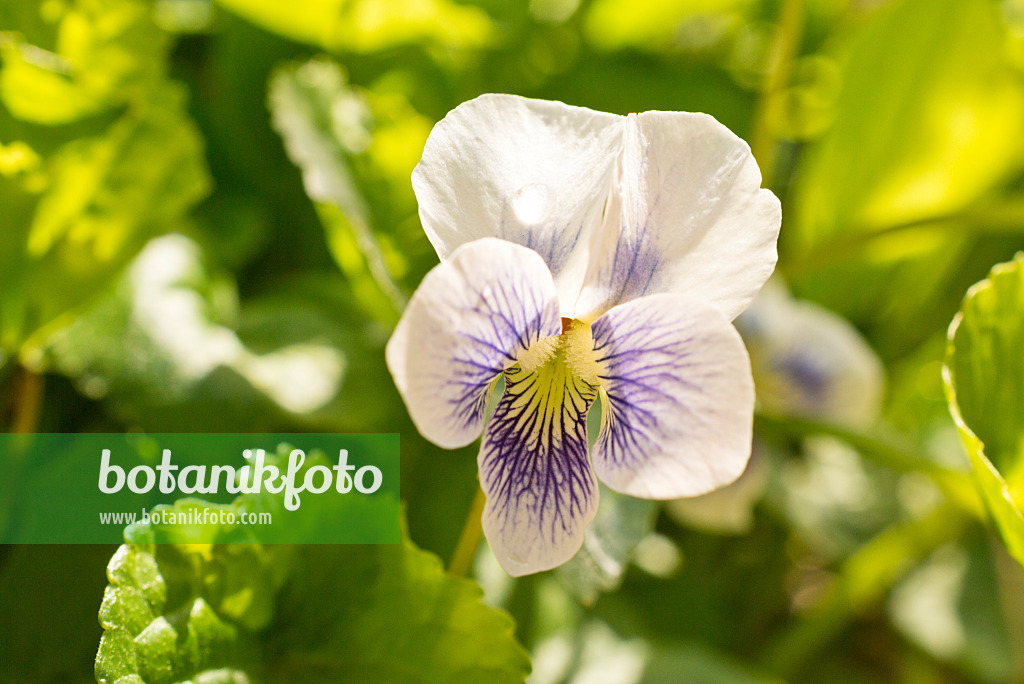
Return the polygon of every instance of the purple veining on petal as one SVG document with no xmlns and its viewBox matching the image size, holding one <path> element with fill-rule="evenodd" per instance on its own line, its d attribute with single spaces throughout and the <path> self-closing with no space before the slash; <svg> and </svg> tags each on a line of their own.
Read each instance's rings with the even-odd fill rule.
<svg viewBox="0 0 1024 684">
<path fill-rule="evenodd" d="M 543 227 L 537 226 L 526 228 L 515 217 L 515 213 L 510 202 L 506 202 L 497 234 L 500 238 L 516 243 L 534 250 L 540 255 L 553 273 L 559 273 L 565 266 L 576 249 L 583 234 L 585 222 L 553 224 L 548 220 Z"/>
<path fill-rule="evenodd" d="M 637 228 L 632 241 L 624 237 L 617 242 L 605 273 L 600 278 L 609 284 L 609 290 L 606 307 L 641 297 L 647 293 L 661 264 L 662 260 L 649 240 L 646 221 L 643 226 Z"/>
<path fill-rule="evenodd" d="M 744 469 L 751 450 L 754 392 L 749 359 L 737 331 L 719 310 L 702 302 L 671 294 L 656 294 L 615 307 L 594 322 L 591 329 L 597 377 L 603 390 L 603 422 L 593 449 L 593 463 L 597 476 L 614 490 L 645 498 L 668 499 L 701 494 L 733 481 Z"/>
<path fill-rule="evenodd" d="M 592 327 L 598 363 L 602 366 L 601 380 L 606 392 L 605 418 L 606 424 L 599 435 L 595 450 L 600 450 L 614 468 L 627 468 L 647 457 L 652 445 L 660 442 L 660 434 L 664 429 L 663 421 L 693 419 L 692 411 L 678 400 L 681 389 L 691 392 L 701 390 L 691 380 L 689 351 L 694 339 L 679 334 L 678 330 L 664 325 L 653 311 L 636 312 L 628 321 L 615 310 L 596 320 Z"/>
<path fill-rule="evenodd" d="M 565 562 L 580 546 L 585 528 L 596 510 L 597 484 L 588 456 L 586 416 L 597 394 L 596 387 L 569 373 L 560 349 L 553 359 L 536 371 L 528 372 L 516 367 L 505 372 L 505 392 L 486 430 L 479 457 L 481 483 L 487 496 L 485 530 L 498 558 L 512 560 L 511 571 L 521 566 L 531 573 Z"/>
<path fill-rule="evenodd" d="M 461 320 L 474 323 L 456 334 L 465 342 L 453 347 L 448 363 L 451 373 L 445 384 L 455 389 L 441 394 L 452 407 L 452 413 L 463 426 L 477 425 L 484 420 L 489 398 L 487 387 L 507 367 L 516 360 L 518 354 L 540 339 L 557 335 L 560 331 L 560 320 L 557 302 L 522 278 L 511 280 L 490 282 L 466 297 L 476 305 L 458 310 Z"/>
<path fill-rule="evenodd" d="M 603 248 L 591 265 L 586 284 L 600 288 L 600 302 L 587 301 L 586 307 L 601 310 L 651 294 L 674 290 L 678 262 L 695 250 L 714 233 L 717 224 L 732 206 L 724 199 L 743 170 L 746 157 L 742 147 L 720 160 L 716 173 L 700 176 L 701 166 L 694 163 L 693 156 L 704 154 L 702 138 L 698 137 L 672 142 L 678 149 L 671 153 L 656 147 L 650 136 L 659 134 L 659 127 L 644 115 L 629 115 L 624 130 L 624 152 L 619 161 L 613 199 L 603 226 Z M 681 203 L 679 196 L 689 200 Z"/>
</svg>

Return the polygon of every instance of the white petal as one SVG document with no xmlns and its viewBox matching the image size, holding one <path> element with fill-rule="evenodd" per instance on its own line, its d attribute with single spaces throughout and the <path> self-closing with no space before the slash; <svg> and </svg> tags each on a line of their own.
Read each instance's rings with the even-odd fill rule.
<svg viewBox="0 0 1024 684">
<path fill-rule="evenodd" d="M 763 408 L 774 413 L 812 416 L 851 426 L 864 426 L 874 421 L 880 412 L 885 382 L 884 365 L 854 326 L 838 315 L 813 303 L 792 299 L 781 285 L 776 286 L 773 279 L 735 324 L 748 345 L 756 382 L 758 398 Z"/>
<path fill-rule="evenodd" d="M 761 175 L 747 145 L 709 115 L 673 112 L 648 112 L 627 117 L 624 129 L 624 145 L 616 173 L 616 181 L 600 235 L 575 312 L 577 319 L 590 320 L 612 306 L 649 294 L 675 292 L 716 305 L 730 320 L 744 310 L 773 271 L 777 259 L 776 244 L 781 221 L 780 203 L 771 192 L 760 188 Z"/>
<path fill-rule="evenodd" d="M 385 350 L 387 363 L 416 427 L 423 436 L 442 447 L 453 448 L 468 444 L 482 432 L 490 383 L 535 341 L 561 333 L 561 324 L 554 286 L 543 260 L 532 250 L 491 238 L 470 243 L 455 251 L 449 260 L 429 272 L 412 298 Z"/>
<path fill-rule="evenodd" d="M 587 264 L 588 248 L 600 224 L 605 201 L 610 191 L 614 161 L 621 147 L 623 117 L 553 102 L 506 95 L 485 95 L 458 106 L 433 128 L 412 178 L 425 231 L 443 261 L 461 244 L 484 237 L 498 237 L 532 248 L 542 256 L 554 276 L 566 316 L 577 298 Z"/>
<path fill-rule="evenodd" d="M 548 362 L 531 373 L 516 366 L 505 373 L 505 392 L 486 430 L 478 458 L 481 485 L 487 497 L 483 520 L 483 530 L 496 557 L 509 574 L 519 576 L 553 568 L 569 560 L 582 546 L 585 530 L 596 514 L 598 499 L 598 484 L 589 461 L 586 416 L 597 395 L 597 388 L 573 375 L 565 365 L 563 352 L 559 350 Z"/>
<path fill-rule="evenodd" d="M 643 498 L 667 499 L 702 494 L 734 481 L 742 472 L 751 453 L 754 392 L 749 361 L 738 332 L 715 307 L 677 295 L 659 294 L 616 307 L 593 323 L 594 346 L 601 375 L 603 413 L 601 430 L 594 446 L 594 466 L 599 478 L 612 489 Z"/>
</svg>

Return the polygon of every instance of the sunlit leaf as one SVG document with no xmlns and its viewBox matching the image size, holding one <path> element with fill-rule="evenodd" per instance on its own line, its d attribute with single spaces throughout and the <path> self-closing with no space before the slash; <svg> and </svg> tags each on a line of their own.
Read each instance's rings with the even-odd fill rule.
<svg viewBox="0 0 1024 684">
<path fill-rule="evenodd" d="M 873 12 L 836 52 L 841 64 L 841 85 L 834 123 L 819 141 L 807 147 L 794 180 L 792 198 L 782 242 L 782 263 L 799 293 L 843 314 L 866 332 L 883 359 L 902 357 L 946 326 L 965 287 L 979 278 L 993 258 L 977 259 L 976 235 L 992 229 L 991 196 L 1021 168 L 1024 113 L 1022 82 L 1006 59 L 1007 28 L 996 5 L 986 0 L 896 0 Z"/>
<path fill-rule="evenodd" d="M 491 24 L 486 14 L 478 9 L 446 0 L 302 0 L 285 4 L 274 0 L 216 0 L 219 4 L 266 29 L 298 41 L 335 51 L 373 52 L 400 45 L 420 42 L 458 48 L 476 47 L 486 44 L 491 38 Z"/>
<path fill-rule="evenodd" d="M 523 682 L 530 666 L 524 651 L 515 643 L 509 616 L 480 603 L 481 591 L 471 582 L 445 575 L 438 558 L 405 541 L 398 545 L 316 545 L 303 547 L 226 545 L 208 547 L 129 545 L 121 547 L 108 568 L 110 583 L 99 615 L 105 631 L 96 660 L 99 684 L 134 681 L 158 684 L 188 681 L 245 682 L 256 680 L 290 682 L 478 682 L 482 684 Z"/>
<path fill-rule="evenodd" d="M 1024 304 L 1024 254 L 1019 254 L 1014 261 L 996 266 L 986 279 L 972 288 L 964 300 L 960 314 L 949 330 L 950 345 L 947 361 L 951 386 L 963 421 L 984 445 L 985 454 L 1009 479 L 1013 479 L 1024 458 Z"/>
<path fill-rule="evenodd" d="M 252 430 L 271 425 L 283 411 L 297 416 L 316 413 L 337 399 L 346 367 L 341 331 L 313 307 L 296 302 L 288 310 L 261 308 L 239 311 L 232 284 L 211 277 L 197 245 L 181 235 L 164 236 L 149 243 L 119 281 L 115 290 L 50 338 L 48 348 L 57 370 L 75 379 L 84 393 L 107 401 L 114 412 L 128 420 L 188 431 Z M 123 352 L 125 343 L 134 351 L 127 357 Z"/>
<path fill-rule="evenodd" d="M 55 6 L 59 19 L 53 52 L 33 44 L 1 41 L 3 64 L 0 74 L 0 99 L 14 116 L 33 122 L 52 125 L 66 123 L 148 95 L 164 76 L 167 38 L 154 24 L 148 4 L 137 0 L 78 0 L 65 6 Z"/>
<path fill-rule="evenodd" d="M 686 35 L 682 28 L 688 22 L 693 22 L 692 39 L 706 44 L 698 47 L 704 47 L 735 24 L 739 14 L 751 0 L 598 0 L 589 7 L 586 18 L 586 33 L 591 42 L 604 49 L 614 49 L 628 46 L 643 49 L 671 47 L 686 40 Z"/>
<path fill-rule="evenodd" d="M 182 113 L 179 93 L 117 121 L 104 136 L 76 140 L 63 147 L 48 163 L 49 187 L 39 200 L 22 243 L 9 245 L 11 261 L 0 277 L 4 286 L 9 324 L 3 331 L 4 345 L 10 348 L 28 338 L 30 334 L 96 294 L 152 236 L 173 227 L 210 186 L 197 132 Z"/>
<path fill-rule="evenodd" d="M 289 156 L 302 169 L 305 190 L 315 204 L 325 229 L 332 254 L 352 285 L 356 295 L 369 313 L 390 324 L 395 323 L 406 299 L 391 273 L 388 262 L 372 227 L 371 213 L 351 170 L 350 158 L 371 149 L 373 117 L 365 97 L 347 85 L 344 74 L 337 64 L 321 59 L 277 70 L 270 83 L 269 103 L 275 127 L 282 136 Z"/>
<path fill-rule="evenodd" d="M 42 371 L 39 347 L 45 336 L 71 319 L 73 310 L 96 295 L 152 236 L 177 228 L 189 210 L 210 190 L 201 136 L 187 114 L 184 89 L 166 80 L 168 39 L 153 23 L 149 4 L 138 0 L 80 0 L 72 3 L 46 3 L 39 10 L 54 26 L 54 50 L 16 40 L 20 34 L 4 34 L 0 41 L 5 59 L 0 78 L 0 96 L 13 118 L 9 128 L 27 133 L 26 140 L 4 141 L 7 170 L 0 179 L 0 197 L 9 226 L 0 256 L 0 348 Z M 12 123 L 17 118 L 53 126 L 48 130 Z M 102 112 L 103 116 L 67 126 L 55 126 Z M 21 151 L 19 168 L 11 153 Z M 30 35 L 45 38 L 43 30 Z"/>
<path fill-rule="evenodd" d="M 876 14 L 853 39 L 844 65 L 836 120 L 824 138 L 809 151 L 801 170 L 791 217 L 794 238 L 804 250 L 850 231 L 872 231 L 916 220 L 946 215 L 969 205 L 1020 165 L 1024 114 L 1024 89 L 1004 58 L 1005 31 L 995 5 L 985 0 L 903 0 Z"/>
<path fill-rule="evenodd" d="M 950 409 L 970 458 L 976 483 L 996 526 L 1012 555 L 1024 565 L 1024 517 L 1016 500 L 1024 461 L 1024 356 L 1020 353 L 1024 346 L 1024 255 L 1018 255 L 1014 261 L 995 266 L 986 280 L 971 288 L 949 330 L 949 341 L 943 375 Z"/>
<path fill-rule="evenodd" d="M 210 189 L 198 133 L 183 115 L 180 93 L 167 92 L 167 100 L 154 102 L 139 116 L 129 115 L 115 123 L 104 137 L 78 140 L 62 149 L 51 162 L 51 182 L 48 192 L 41 199 L 25 246 L 33 277 L 42 278 L 44 273 L 50 276 L 34 313 L 43 324 L 82 299 L 82 294 L 94 291 L 153 235 L 171 228 Z"/>
<path fill-rule="evenodd" d="M 11 113 L 21 119 L 50 125 L 67 123 L 103 110 L 106 104 L 74 84 L 66 72 L 71 70 L 55 55 L 49 55 L 50 63 L 44 66 L 30 60 L 34 51 L 33 46 L 10 44 L 2 47 L 3 66 L 0 70 L 0 98 Z"/>
</svg>

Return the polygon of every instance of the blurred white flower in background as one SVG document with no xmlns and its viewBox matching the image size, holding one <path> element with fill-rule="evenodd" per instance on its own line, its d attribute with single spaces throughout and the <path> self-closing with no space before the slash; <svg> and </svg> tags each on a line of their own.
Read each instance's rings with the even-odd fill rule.
<svg viewBox="0 0 1024 684">
<path fill-rule="evenodd" d="M 750 354 L 759 410 L 773 415 L 804 417 L 853 428 L 870 426 L 879 416 L 885 385 L 885 370 L 880 360 L 855 327 L 838 315 L 818 305 L 793 298 L 779 277 L 771 278 L 748 309 L 735 321 Z M 751 529 L 754 507 L 761 497 L 769 475 L 769 459 L 755 437 L 753 454 L 745 472 L 731 485 L 702 496 L 675 500 L 666 505 L 669 515 L 680 523 L 702 530 L 727 534 L 741 534 Z M 857 454 L 828 438 L 817 438 L 804 442 L 809 461 L 823 464 L 822 468 L 810 467 L 788 474 L 813 486 L 800 488 L 830 502 L 865 501 L 869 485 L 860 469 Z"/>
</svg>

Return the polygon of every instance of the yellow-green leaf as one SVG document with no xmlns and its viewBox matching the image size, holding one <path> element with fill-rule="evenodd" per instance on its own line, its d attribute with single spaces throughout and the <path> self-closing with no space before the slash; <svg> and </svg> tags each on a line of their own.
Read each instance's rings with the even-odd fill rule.
<svg viewBox="0 0 1024 684">
<path fill-rule="evenodd" d="M 1019 503 L 1024 447 L 1024 276 L 1024 255 L 1019 254 L 1014 261 L 996 266 L 987 279 L 971 288 L 950 328 L 943 376 L 950 409 L 971 461 L 975 483 L 1004 542 L 1013 556 L 1024 566 L 1024 522 Z"/>
<path fill-rule="evenodd" d="M 1006 31 L 996 4 L 983 0 L 905 0 L 881 11 L 852 39 L 842 72 L 843 83 L 834 124 L 822 140 L 810 149 L 800 173 L 791 218 L 800 248 L 807 249 L 849 231 L 868 231 L 956 212 L 976 200 L 1020 165 L 1024 127 L 1024 94 L 1019 77 L 1005 60 Z"/>
</svg>

